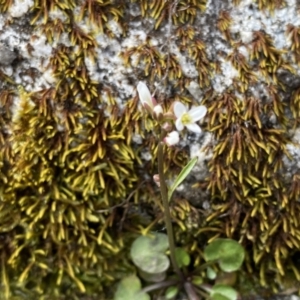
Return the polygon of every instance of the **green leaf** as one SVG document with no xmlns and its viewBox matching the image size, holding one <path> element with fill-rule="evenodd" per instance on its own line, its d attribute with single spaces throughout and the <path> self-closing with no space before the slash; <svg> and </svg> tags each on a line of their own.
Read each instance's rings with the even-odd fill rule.
<svg viewBox="0 0 300 300">
<path fill-rule="evenodd" d="M 229 299 L 225 296 L 221 294 L 216 293 L 215 295 L 214 293 L 213 297 L 212 295 L 210 299 L 215 300 L 227 300 Z"/>
<path fill-rule="evenodd" d="M 136 239 L 132 244 L 130 254 L 133 261 L 135 265 L 143 271 L 152 274 L 161 273 L 165 271 L 169 268 L 170 263 L 169 259 L 165 254 L 165 253 L 169 246 L 168 242 L 168 238 L 166 234 L 158 233 L 152 233 L 148 236 L 141 236 Z"/>
<path fill-rule="evenodd" d="M 207 277 L 212 280 L 213 280 L 215 279 L 217 275 L 215 271 L 210 267 L 208 267 L 207 270 L 206 274 L 207 272 Z"/>
<path fill-rule="evenodd" d="M 186 166 L 182 169 L 180 173 L 175 180 L 173 184 L 170 188 L 168 192 L 168 198 L 169 202 L 172 196 L 172 195 L 176 189 L 184 180 L 189 174 L 197 162 L 198 158 L 196 157 L 194 158 L 188 162 Z"/>
<path fill-rule="evenodd" d="M 183 267 L 184 266 L 188 266 L 190 263 L 190 257 L 188 253 L 182 248 L 175 248 L 175 257 L 179 268 Z"/>
<path fill-rule="evenodd" d="M 216 239 L 204 249 L 204 257 L 206 261 L 218 261 L 220 267 L 223 271 L 228 272 L 232 272 L 238 270 L 241 266 L 243 262 L 245 256 L 245 252 L 243 247 L 237 242 L 231 239 Z"/>
<path fill-rule="evenodd" d="M 213 300 L 236 300 L 238 296 L 237 292 L 231 287 L 226 285 L 216 284 L 218 285 L 213 286 L 210 292 L 210 295 Z"/>
<path fill-rule="evenodd" d="M 165 297 L 167 299 L 172 299 L 177 295 L 179 291 L 178 287 L 170 286 L 172 287 L 170 287 L 166 290 Z"/>
<path fill-rule="evenodd" d="M 140 292 L 141 288 L 141 283 L 138 277 L 134 275 L 131 275 L 121 280 L 118 285 L 117 289 L 114 295 L 114 300 L 150 300 L 150 296 L 146 293 L 144 293 Z"/>
<path fill-rule="evenodd" d="M 166 277 L 166 273 L 165 271 L 161 273 L 157 273 L 153 274 L 145 272 L 140 269 L 139 270 L 139 276 L 143 279 L 148 282 L 162 282 Z"/>
<path fill-rule="evenodd" d="M 145 255 L 137 257 L 135 257 L 134 262 L 142 271 L 152 274 L 160 273 L 166 271 L 168 268 L 170 264 L 169 258 L 164 254 L 162 253 L 152 253 L 154 254 Z"/>
<path fill-rule="evenodd" d="M 169 245 L 168 241 L 168 237 L 167 235 L 163 233 L 152 232 L 148 234 L 150 235 L 144 236 L 139 236 L 133 243 L 131 249 L 131 254 L 132 254 L 136 252 L 137 256 L 139 252 L 147 253 L 160 252 L 160 253 L 164 252 L 168 249 Z"/>
<path fill-rule="evenodd" d="M 193 284 L 195 285 L 199 285 L 203 283 L 203 278 L 200 276 L 193 276 L 192 281 Z"/>
</svg>

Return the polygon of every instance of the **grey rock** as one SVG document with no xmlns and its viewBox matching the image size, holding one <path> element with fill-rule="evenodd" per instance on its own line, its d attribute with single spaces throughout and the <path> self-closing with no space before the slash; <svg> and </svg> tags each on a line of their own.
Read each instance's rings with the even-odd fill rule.
<svg viewBox="0 0 300 300">
<path fill-rule="evenodd" d="M 10 65 L 16 58 L 17 57 L 16 53 L 12 51 L 2 43 L 0 43 L 0 64 L 6 66 Z"/>
</svg>

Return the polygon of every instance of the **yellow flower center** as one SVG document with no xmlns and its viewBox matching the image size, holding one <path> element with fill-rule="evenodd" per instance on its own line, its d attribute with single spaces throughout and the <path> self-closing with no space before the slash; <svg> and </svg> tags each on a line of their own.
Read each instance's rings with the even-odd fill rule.
<svg viewBox="0 0 300 300">
<path fill-rule="evenodd" d="M 184 113 L 181 118 L 182 124 L 185 125 L 192 123 L 192 119 L 190 115 L 188 113 Z"/>
</svg>

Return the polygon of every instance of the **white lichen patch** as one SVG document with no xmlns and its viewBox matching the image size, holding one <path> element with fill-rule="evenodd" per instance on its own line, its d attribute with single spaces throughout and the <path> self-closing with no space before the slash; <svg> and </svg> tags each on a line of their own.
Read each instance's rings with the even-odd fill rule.
<svg viewBox="0 0 300 300">
<path fill-rule="evenodd" d="M 206 174 L 207 170 L 206 163 L 210 160 L 212 156 L 212 152 L 207 149 L 209 144 L 212 144 L 213 140 L 213 137 L 211 133 L 205 133 L 202 138 L 200 143 L 194 143 L 190 145 L 190 157 L 192 158 L 197 157 L 198 159 L 197 163 L 194 168 L 192 172 L 194 173 L 197 178 L 197 180 L 203 179 L 204 174 Z"/>
<path fill-rule="evenodd" d="M 189 85 L 186 87 L 189 92 L 199 104 L 202 101 L 200 101 L 202 97 L 203 93 L 202 89 L 200 87 L 199 83 L 198 83 L 195 81 L 191 81 Z"/>
<path fill-rule="evenodd" d="M 298 128 L 294 131 L 290 133 L 293 134 L 292 143 L 290 143 L 287 145 L 287 149 L 293 158 L 293 160 L 291 160 L 287 157 L 285 155 L 284 160 L 283 160 L 288 172 L 289 172 L 292 174 L 296 172 L 294 171 L 300 168 L 300 129 Z"/>
<path fill-rule="evenodd" d="M 220 59 L 221 67 L 221 73 L 216 75 L 213 79 L 212 82 L 213 87 L 215 91 L 221 94 L 222 92 L 232 85 L 233 79 L 238 76 L 238 71 L 234 68 L 230 62 L 223 59 Z"/>
<path fill-rule="evenodd" d="M 107 22 L 107 26 L 115 36 L 116 37 L 121 37 L 122 33 L 122 29 L 119 23 L 114 20 L 109 20 L 111 21 Z"/>
<path fill-rule="evenodd" d="M 53 74 L 52 70 L 48 68 L 50 58 L 52 53 L 53 47 L 47 43 L 45 36 L 40 34 L 38 29 L 34 30 L 30 33 L 22 27 L 22 25 L 9 26 L 9 23 L 2 25 L 0 21 L 0 26 L 2 26 L 2 30 L 0 32 L 0 39 L 10 51 L 13 51 L 18 57 L 18 61 L 16 65 L 13 61 L 9 62 L 14 66 L 9 65 L 1 68 L 5 75 L 10 77 L 11 80 L 17 85 L 21 85 L 26 93 L 30 93 L 39 91 L 45 88 L 53 87 L 56 83 L 56 79 Z M 18 95 L 13 98 L 13 120 L 17 119 L 19 115 L 18 109 L 20 108 L 20 97 L 25 95 L 25 93 L 19 93 L 16 87 L 16 94 Z M 21 2 L 16 2 L 15 4 L 19 3 L 19 6 Z"/>
<path fill-rule="evenodd" d="M 171 53 L 174 54 L 177 59 L 179 63 L 183 73 L 186 77 L 190 78 L 194 78 L 198 76 L 198 72 L 194 63 L 190 60 L 189 60 L 187 56 L 182 54 L 179 49 L 175 44 L 172 44 L 170 48 Z"/>
<path fill-rule="evenodd" d="M 51 20 L 59 19 L 63 21 L 63 22 L 67 22 L 68 20 L 66 13 L 65 13 L 62 11 L 56 8 L 54 9 L 49 12 L 49 18 L 53 19 Z"/>
<path fill-rule="evenodd" d="M 133 142 L 139 145 L 140 144 L 144 143 L 143 142 L 142 136 L 138 134 L 133 134 L 132 139 Z"/>
<path fill-rule="evenodd" d="M 232 7 L 230 13 L 232 20 L 232 24 L 230 28 L 231 33 L 239 35 L 241 39 L 241 41 L 247 44 L 251 42 L 253 37 L 252 35 L 253 31 L 257 31 L 262 30 L 269 34 L 274 42 L 274 46 L 278 49 L 285 49 L 290 46 L 290 42 L 286 34 L 287 25 L 292 24 L 295 26 L 300 26 L 300 21 L 296 6 L 296 0 L 289 0 L 284 7 L 277 9 L 273 12 L 266 10 L 263 11 L 259 10 L 257 4 L 251 0 L 243 0 L 236 7 Z"/>
<path fill-rule="evenodd" d="M 146 151 L 142 151 L 140 155 L 141 155 L 142 160 L 149 161 L 152 159 L 152 156 L 150 152 L 145 150 Z"/>
<path fill-rule="evenodd" d="M 26 14 L 34 4 L 34 1 L 32 0 L 14 0 L 12 6 L 11 5 L 8 11 L 11 17 L 15 18 L 19 18 Z"/>
</svg>

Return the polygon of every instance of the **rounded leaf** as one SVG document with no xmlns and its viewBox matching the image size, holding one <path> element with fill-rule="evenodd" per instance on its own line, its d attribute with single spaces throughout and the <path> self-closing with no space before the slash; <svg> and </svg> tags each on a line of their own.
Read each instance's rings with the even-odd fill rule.
<svg viewBox="0 0 300 300">
<path fill-rule="evenodd" d="M 165 298 L 168 299 L 172 299 L 177 295 L 179 291 L 178 287 L 172 286 L 168 288 L 165 293 Z"/>
<path fill-rule="evenodd" d="M 217 274 L 211 267 L 208 267 L 206 271 L 208 279 L 213 280 L 216 278 Z"/>
<path fill-rule="evenodd" d="M 141 254 L 151 254 L 155 252 L 159 252 L 161 253 L 165 252 L 168 248 L 169 247 L 168 238 L 166 234 L 154 232 L 147 236 L 139 236 L 133 243 L 131 247 L 131 256 L 133 257 L 138 256 Z"/>
<path fill-rule="evenodd" d="M 140 269 L 139 270 L 139 274 L 141 278 L 148 282 L 162 282 L 166 277 L 166 272 L 152 274 L 145 272 Z"/>
<path fill-rule="evenodd" d="M 142 256 L 136 257 L 133 260 L 135 265 L 138 267 L 143 271 L 152 274 L 161 273 L 165 271 L 169 268 L 170 264 L 169 258 L 164 254 L 160 253 L 155 253 L 146 255 Z"/>
<path fill-rule="evenodd" d="M 175 257 L 179 268 L 180 268 L 184 266 L 188 266 L 190 263 L 190 257 L 188 253 L 182 248 L 176 248 L 175 251 Z"/>
<path fill-rule="evenodd" d="M 117 289 L 114 295 L 114 300 L 150 300 L 150 296 L 146 293 L 144 293 L 140 292 L 141 288 L 141 283 L 138 277 L 134 275 L 131 275 L 121 280 L 118 285 Z"/>
<path fill-rule="evenodd" d="M 135 265 L 143 271 L 152 274 L 161 273 L 167 270 L 170 264 L 169 258 L 164 254 L 168 247 L 168 239 L 167 235 L 160 233 L 152 233 L 151 236 L 141 236 L 136 239 L 133 243 L 131 247 L 131 257 Z"/>
<path fill-rule="evenodd" d="M 238 296 L 237 292 L 231 287 L 226 285 L 216 284 L 218 285 L 213 286 L 210 292 L 210 295 L 213 300 L 236 300 Z"/>
<path fill-rule="evenodd" d="M 243 262 L 245 256 L 245 252 L 243 247 L 237 242 L 231 239 L 216 239 L 204 249 L 204 256 L 206 261 L 218 261 L 221 269 L 226 272 L 232 272 L 238 270 L 241 266 Z"/>
</svg>

